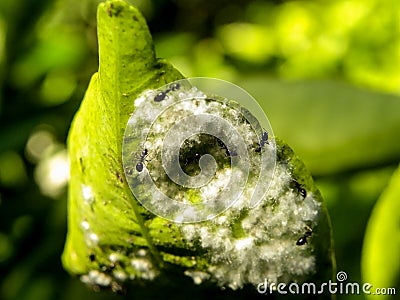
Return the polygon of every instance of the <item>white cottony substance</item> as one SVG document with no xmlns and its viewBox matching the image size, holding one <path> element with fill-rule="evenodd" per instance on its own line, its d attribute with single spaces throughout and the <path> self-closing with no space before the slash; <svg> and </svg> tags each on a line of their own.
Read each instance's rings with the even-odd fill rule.
<svg viewBox="0 0 400 300">
<path fill-rule="evenodd" d="M 152 264 L 150 260 L 146 258 L 136 258 L 131 260 L 131 264 L 132 266 L 143 279 L 147 279 L 150 280 L 154 279 L 157 274 L 156 273 L 153 269 L 153 268 Z"/>
<path fill-rule="evenodd" d="M 205 280 L 210 278 L 210 275 L 207 273 L 199 271 L 194 271 L 188 270 L 183 273 L 187 276 L 192 277 L 194 283 L 198 285 L 202 283 Z"/>
<path fill-rule="evenodd" d="M 90 186 L 82 185 L 82 195 L 85 202 L 85 203 L 89 204 L 93 203 L 94 199 L 94 196 L 92 190 Z"/>
<path fill-rule="evenodd" d="M 112 277 L 96 270 L 91 270 L 89 273 L 89 274 L 81 276 L 81 281 L 87 284 L 94 285 L 104 286 L 108 286 L 110 285 L 112 281 Z"/>
<path fill-rule="evenodd" d="M 135 111 L 130 118 L 125 132 L 123 148 L 124 169 L 131 189 L 136 199 L 147 209 L 157 215 L 175 222 L 187 223 L 212 219 L 233 206 L 239 209 L 248 207 L 248 201 L 258 203 L 268 190 L 268 182 L 272 177 L 276 160 L 274 139 L 260 147 L 260 140 L 264 130 L 252 114 L 237 103 L 216 95 L 207 95 L 186 81 L 181 81 L 177 90 L 166 87 L 160 91 L 145 91 L 135 102 Z M 146 157 L 132 160 L 132 152 L 139 154 L 146 150 Z M 137 164 L 145 164 L 138 172 Z M 156 101 L 156 95 L 165 95 Z M 260 199 L 252 200 L 253 195 Z M 241 197 L 247 201 L 238 201 Z"/>
<path fill-rule="evenodd" d="M 201 246 L 207 258 L 207 266 L 200 270 L 195 266 L 182 272 L 191 277 L 196 285 L 206 280 L 215 281 L 218 285 L 238 289 L 247 284 L 256 285 L 266 279 L 270 282 L 282 282 L 301 281 L 316 272 L 316 263 L 312 244 L 306 243 L 297 245 L 297 241 L 304 236 L 306 228 L 316 227 L 323 209 L 311 191 L 300 193 L 300 185 L 293 177 L 291 167 L 286 161 L 277 161 L 275 140 L 271 128 L 260 124 L 250 112 L 234 102 L 221 97 L 214 98 L 181 81 L 179 89 L 165 88 L 163 97 L 155 98 L 161 91 L 145 91 L 135 102 L 135 111 L 128 123 L 123 148 L 124 168 L 128 183 L 136 199 L 151 212 L 165 219 L 178 223 L 183 238 L 188 244 Z M 152 279 L 157 275 L 150 261 L 145 257 L 138 255 L 130 260 L 130 264 L 139 276 L 146 279 Z M 143 172 L 136 169 L 137 160 L 132 160 L 132 153 L 142 153 L 145 148 L 148 153 L 141 161 L 144 165 Z M 261 141 L 267 134 L 268 140 Z"/>
<path fill-rule="evenodd" d="M 285 164 L 278 164 L 274 179 L 270 189 L 262 203 L 248 211 L 247 216 L 240 218 L 243 208 L 239 205 L 231 208 L 222 215 L 210 221 L 201 223 L 180 225 L 184 237 L 189 241 L 201 241 L 202 246 L 206 248 L 213 264 L 208 269 L 208 275 L 222 286 L 228 286 L 234 289 L 240 288 L 247 284 L 255 285 L 267 279 L 271 282 L 285 282 L 313 274 L 315 270 L 315 258 L 311 250 L 311 245 L 306 244 L 301 246 L 296 245 L 296 241 L 304 234 L 305 226 L 311 226 L 316 225 L 321 211 L 320 203 L 314 199 L 312 193 L 308 193 L 305 199 L 289 186 L 290 173 Z M 242 229 L 241 237 L 236 237 L 232 230 L 232 220 L 238 220 L 236 225 Z"/>
</svg>

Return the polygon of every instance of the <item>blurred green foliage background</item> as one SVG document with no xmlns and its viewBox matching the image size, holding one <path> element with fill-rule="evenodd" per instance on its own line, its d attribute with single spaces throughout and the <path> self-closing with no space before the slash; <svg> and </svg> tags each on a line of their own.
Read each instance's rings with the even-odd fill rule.
<svg viewBox="0 0 400 300">
<path fill-rule="evenodd" d="M 390 264 L 384 268 L 376 264 L 373 278 L 383 278 L 388 270 L 395 275 L 381 283 L 400 289 L 400 230 L 398 226 L 379 236 L 389 237 L 387 246 L 375 249 L 374 244 L 387 242 L 371 234 L 364 240 L 367 225 L 374 207 L 400 161 L 400 3 L 396 0 L 278 1 L 223 0 L 219 1 L 193 0 L 130 0 L 144 12 L 155 41 L 158 56 L 168 59 L 186 76 L 211 76 L 234 82 L 246 89 L 258 100 L 270 119 L 276 135 L 287 141 L 308 165 L 327 202 L 332 221 L 338 269 L 347 272 L 350 282 L 361 282 L 363 274 L 361 264 L 363 245 L 369 246 L 363 257 L 364 262 L 376 257 L 389 257 Z M 66 187 L 69 175 L 65 143 L 70 123 L 79 105 L 91 76 L 97 70 L 96 9 L 99 0 L 22 1 L 2 0 L 0 6 L 0 299 L 100 299 L 119 298 L 113 295 L 92 292 L 62 269 L 60 258 L 66 233 Z M 368 228 L 376 228 L 389 217 L 384 213 L 376 213 Z M 342 296 L 337 299 L 363 299 L 362 295 Z M 398 203 L 400 199 L 396 198 L 391 203 Z"/>
</svg>

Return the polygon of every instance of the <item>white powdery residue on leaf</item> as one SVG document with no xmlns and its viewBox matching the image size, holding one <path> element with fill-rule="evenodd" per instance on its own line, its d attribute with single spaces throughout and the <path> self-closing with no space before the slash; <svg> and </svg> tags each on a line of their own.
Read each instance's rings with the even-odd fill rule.
<svg viewBox="0 0 400 300">
<path fill-rule="evenodd" d="M 93 247 L 97 245 L 99 241 L 99 238 L 97 234 L 93 232 L 90 228 L 90 223 L 87 221 L 85 220 L 81 222 L 80 225 L 84 233 L 85 241 L 86 245 L 90 247 Z"/>
<path fill-rule="evenodd" d="M 227 228 L 221 228 L 221 230 L 216 231 L 214 234 L 209 237 L 209 244 L 213 243 L 213 247 L 217 249 L 220 249 L 220 251 L 231 251 L 236 245 L 235 246 L 235 241 L 230 238 L 229 235 L 231 235 L 231 231 Z"/>
<path fill-rule="evenodd" d="M 285 165 L 283 164 L 277 164 L 274 171 L 274 176 L 268 190 L 267 196 L 266 194 L 267 199 L 278 199 L 280 195 L 285 190 L 282 190 L 282 187 L 284 187 L 288 186 L 292 178 Z"/>
<path fill-rule="evenodd" d="M 309 194 L 304 200 L 304 204 L 306 208 L 307 209 L 302 210 L 302 214 L 303 213 L 302 217 L 304 220 L 308 220 L 312 222 L 317 218 L 319 213 L 321 210 L 321 203 L 315 201 L 310 193 Z"/>
<path fill-rule="evenodd" d="M 188 112 L 192 112 L 195 115 L 197 115 L 204 112 L 205 108 L 204 105 L 197 105 L 199 106 L 194 105 L 193 101 L 183 101 L 175 108 L 179 108 L 177 109 Z"/>
<path fill-rule="evenodd" d="M 186 225 L 181 227 L 181 229 L 184 235 L 188 241 L 190 241 L 198 239 L 198 228 L 199 228 L 198 224 L 186 224 Z"/>
<path fill-rule="evenodd" d="M 84 202 L 84 203 L 88 204 L 92 204 L 94 201 L 94 195 L 91 187 L 86 185 L 82 185 L 81 190 L 82 188 L 82 195 Z"/>
<path fill-rule="evenodd" d="M 111 263 L 115 263 L 120 260 L 120 254 L 116 253 L 111 253 L 109 256 L 109 260 Z"/>
<path fill-rule="evenodd" d="M 227 216 L 223 214 L 218 216 L 214 219 L 214 222 L 219 225 L 223 224 L 227 222 Z"/>
<path fill-rule="evenodd" d="M 130 260 L 130 263 L 137 273 L 137 277 L 138 276 L 144 279 L 152 280 L 156 277 L 157 273 L 154 269 L 150 259 L 143 257 L 135 257 Z"/>
<path fill-rule="evenodd" d="M 120 281 L 124 281 L 126 280 L 128 276 L 127 275 L 124 271 L 120 270 L 114 270 L 113 272 L 113 276 L 116 280 Z"/>
<path fill-rule="evenodd" d="M 299 281 L 315 272 L 315 260 L 312 243 L 297 243 L 305 234 L 305 228 L 317 225 L 321 211 L 321 206 L 312 193 L 303 192 L 299 183 L 293 178 L 291 167 L 287 161 L 276 164 L 276 145 L 271 128 L 264 129 L 251 113 L 237 103 L 223 98 L 212 99 L 197 89 L 182 84 L 177 90 L 171 87 L 145 94 L 146 101 L 137 100 L 137 118 L 153 118 L 157 111 L 157 117 L 146 137 L 149 154 L 143 174 L 148 171 L 158 190 L 138 188 L 138 193 L 158 214 L 178 223 L 183 237 L 189 245 L 199 245 L 204 252 L 209 264 L 186 271 L 185 275 L 192 277 L 197 285 L 207 279 L 215 281 L 220 285 L 236 289 L 248 284 L 255 285 L 265 280 L 286 282 Z M 212 155 L 217 167 L 206 180 L 194 188 L 189 184 L 190 180 L 179 171 L 184 170 L 192 177 L 201 175 L 211 163 L 205 164 L 204 154 Z M 138 272 L 137 277 L 148 278 L 155 274 L 146 257 L 135 256 L 131 261 L 131 266 Z M 190 224 L 184 222 L 202 219 L 206 221 Z M 183 206 L 165 205 L 171 200 Z M 192 218 L 200 212 L 205 212 L 200 219 Z M 154 96 L 159 95 L 159 102 Z M 138 130 L 132 126 L 132 131 Z"/>
<path fill-rule="evenodd" d="M 99 238 L 98 235 L 92 232 L 92 233 L 89 234 L 88 237 L 90 241 L 94 244 L 97 244 L 99 242 Z"/>
<path fill-rule="evenodd" d="M 105 287 L 110 285 L 112 281 L 112 280 L 111 276 L 108 275 L 100 272 L 96 270 L 91 270 L 87 275 L 83 275 L 80 277 L 81 281 L 87 284 L 92 285 L 96 285 Z"/>
<path fill-rule="evenodd" d="M 262 203 L 254 208 L 249 210 L 246 216 L 239 221 L 244 233 L 240 238 L 235 238 L 231 228 L 232 223 L 238 215 L 238 210 L 228 210 L 221 215 L 211 221 L 192 225 L 181 225 L 182 232 L 185 238 L 190 241 L 199 240 L 211 259 L 212 264 L 207 270 L 210 278 L 222 286 L 228 286 L 233 289 L 241 288 L 246 284 L 256 285 L 266 279 L 272 282 L 286 282 L 295 281 L 310 275 L 315 271 L 315 258 L 310 250 L 311 245 L 307 244 L 300 246 L 296 245 L 297 239 L 303 235 L 305 226 L 317 224 L 318 218 L 321 212 L 320 203 L 316 201 L 310 192 L 305 199 L 290 189 L 291 174 L 286 164 L 278 164 L 272 184 Z"/>
<path fill-rule="evenodd" d="M 210 278 L 210 275 L 207 273 L 199 271 L 186 270 L 184 273 L 185 275 L 190 277 L 192 278 L 194 283 L 198 285 L 202 283 L 205 280 Z"/>
<path fill-rule="evenodd" d="M 231 169 L 227 169 L 217 173 L 215 176 L 216 178 L 212 180 L 206 185 L 200 188 L 201 195 L 205 202 L 216 197 L 215 196 L 229 184 L 230 176 L 231 175 L 225 175 L 231 173 Z"/>
<path fill-rule="evenodd" d="M 188 206 L 185 210 L 178 215 L 175 219 L 176 222 L 179 223 L 185 220 L 185 218 L 189 217 L 196 213 L 196 208 L 192 206 Z"/>
<path fill-rule="evenodd" d="M 145 257 L 147 255 L 147 251 L 144 249 L 139 249 L 137 252 L 137 256 L 140 257 Z"/>
<path fill-rule="evenodd" d="M 89 222 L 85 221 L 82 221 L 80 225 L 81 225 L 81 228 L 85 231 L 86 231 L 90 229 L 90 225 Z"/>
<path fill-rule="evenodd" d="M 140 96 L 135 100 L 134 105 L 135 107 L 139 107 L 150 97 L 154 97 L 154 91 L 150 90 L 143 92 L 141 96 Z"/>
<path fill-rule="evenodd" d="M 252 237 L 248 237 L 246 238 L 240 239 L 235 242 L 235 246 L 236 250 L 240 251 L 251 248 L 253 245 L 253 241 L 254 241 Z"/>
</svg>

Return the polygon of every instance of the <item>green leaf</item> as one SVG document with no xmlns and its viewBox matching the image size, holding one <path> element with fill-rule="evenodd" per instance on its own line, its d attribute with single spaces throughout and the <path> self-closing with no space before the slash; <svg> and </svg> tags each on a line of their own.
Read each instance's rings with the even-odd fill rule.
<svg viewBox="0 0 400 300">
<path fill-rule="evenodd" d="M 275 133 L 293 146 L 314 175 L 332 174 L 373 165 L 385 164 L 389 161 L 399 161 L 400 145 L 397 140 L 400 129 L 400 100 L 398 96 L 367 91 L 341 83 L 332 81 L 297 81 L 287 82 L 274 79 L 267 76 L 257 76 L 242 79 L 237 82 L 256 98 L 268 116 L 274 128 Z"/>
<path fill-rule="evenodd" d="M 125 181 L 121 158 L 123 133 L 130 115 L 133 110 L 133 101 L 139 93 L 145 89 L 157 87 L 171 81 L 181 78 L 181 74 L 168 64 L 155 58 L 152 40 L 143 16 L 134 8 L 121 1 L 111 1 L 99 5 L 98 14 L 98 30 L 100 71 L 93 75 L 84 99 L 72 125 L 68 141 L 68 145 L 71 170 L 71 178 L 69 188 L 69 229 L 66 247 L 66 251 L 63 256 L 63 262 L 67 269 L 76 274 L 88 273 L 93 266 L 89 260 L 89 256 L 99 254 L 87 248 L 91 233 L 83 231 L 87 223 L 92 225 L 90 232 L 102 232 L 97 238 L 92 234 L 93 245 L 97 239 L 108 239 L 104 243 L 117 247 L 124 246 L 127 240 L 131 240 L 133 235 L 138 235 L 136 243 L 146 245 L 152 250 L 152 244 L 143 225 L 141 210 L 137 202 L 133 201 L 131 193 Z M 101 216 L 101 222 L 94 221 Z"/>
<path fill-rule="evenodd" d="M 334 266 L 334 261 L 328 213 L 320 195 L 304 165 L 284 142 L 277 141 L 277 169 L 266 201 L 254 208 L 228 209 L 215 219 L 191 224 L 174 223 L 154 215 L 145 209 L 134 197 L 125 178 L 122 163 L 122 146 L 125 127 L 134 108 L 134 101 L 141 92 L 158 87 L 183 77 L 180 73 L 167 63 L 156 59 L 150 34 L 142 16 L 135 8 L 122 1 L 114 0 L 100 4 L 98 11 L 98 27 L 100 63 L 99 72 L 93 76 L 83 101 L 71 127 L 68 142 L 71 175 L 69 189 L 68 235 L 62 259 L 64 267 L 71 273 L 80 276 L 81 280 L 91 286 L 108 288 L 119 292 L 126 282 L 152 281 L 157 278 L 157 283 L 180 284 L 186 286 L 187 275 L 197 284 L 209 280 L 220 286 L 237 289 L 249 284 L 255 286 L 268 278 L 287 282 L 312 280 L 318 282 L 331 279 Z M 295 242 L 304 236 L 305 225 L 312 226 L 312 234 L 304 245 L 297 246 Z"/>
<path fill-rule="evenodd" d="M 362 265 L 363 281 L 372 284 L 371 292 L 375 292 L 375 288 L 390 288 L 394 287 L 398 289 L 400 285 L 400 258 L 399 254 L 400 248 L 400 188 L 400 169 L 399 167 L 393 175 L 389 184 L 379 199 L 372 212 L 365 235 L 362 257 Z M 370 294 L 367 298 L 376 299 L 374 298 L 385 299 L 394 299 L 394 296 L 374 295 Z"/>
</svg>

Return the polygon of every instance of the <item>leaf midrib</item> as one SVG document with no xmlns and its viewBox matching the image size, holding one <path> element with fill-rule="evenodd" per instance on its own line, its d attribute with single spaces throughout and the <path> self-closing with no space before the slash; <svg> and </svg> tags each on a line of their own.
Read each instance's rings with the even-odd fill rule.
<svg viewBox="0 0 400 300">
<path fill-rule="evenodd" d="M 121 113 L 122 115 L 121 108 L 122 101 L 126 101 L 122 96 L 124 93 L 121 83 L 121 75 L 119 70 L 122 70 L 123 61 L 120 47 L 121 45 L 121 33 L 119 24 L 120 17 L 114 16 L 116 17 L 110 17 L 112 24 L 111 28 L 114 28 L 111 32 L 114 38 L 113 42 L 117 47 L 113 47 L 114 51 L 113 55 L 115 59 L 115 62 L 112 67 L 112 76 L 109 77 L 113 80 L 113 87 L 112 92 L 108 94 L 114 99 L 105 102 L 114 103 L 115 119 L 114 132 L 116 139 L 116 154 L 120 159 L 117 161 L 122 162 L 122 144 L 123 136 L 121 136 L 122 131 L 119 129 L 125 127 L 125 124 L 121 124 Z M 148 230 L 140 213 L 140 209 L 136 199 L 133 197 L 132 193 L 127 184 L 124 180 L 123 190 L 125 195 L 128 195 L 128 199 L 132 206 L 133 212 L 135 215 L 135 219 L 141 229 L 143 237 L 146 241 L 152 255 L 158 266 L 162 267 L 162 260 L 159 253 L 153 243 Z M 107 99 L 107 92 L 103 91 L 103 86 L 102 70 L 104 73 L 104 69 L 101 69 L 100 73 L 101 81 L 101 86 L 100 88 L 102 97 Z M 123 174 L 122 164 L 114 166 Z M 107 9 L 106 6 L 111 4 L 106 3 L 98 8 L 100 9 Z M 99 45 L 99 51 L 102 51 L 101 45 Z M 99 33 L 99 44 L 101 40 L 100 33 Z M 129 7 L 125 6 L 124 10 L 126 11 Z M 110 49 L 105 49 L 104 51 L 110 51 Z M 133 78 L 132 82 L 136 82 L 137 77 L 135 81 Z"/>
</svg>

